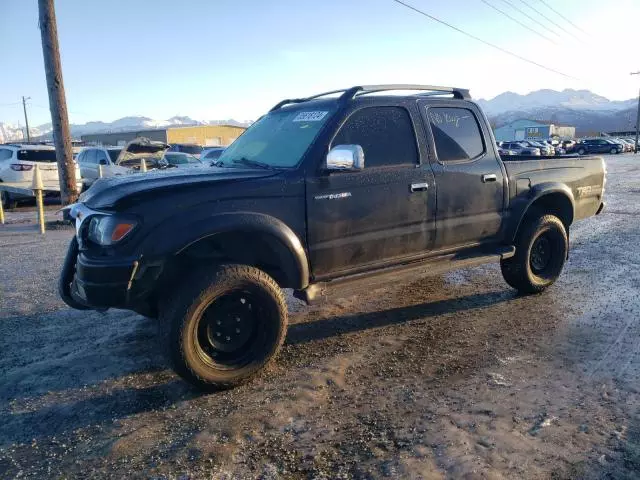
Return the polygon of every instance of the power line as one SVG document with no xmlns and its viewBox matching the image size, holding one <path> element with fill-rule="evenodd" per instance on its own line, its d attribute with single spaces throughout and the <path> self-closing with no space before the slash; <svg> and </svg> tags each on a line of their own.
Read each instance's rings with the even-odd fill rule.
<svg viewBox="0 0 640 480">
<path fill-rule="evenodd" d="M 567 22 L 575 28 L 583 33 L 583 34 L 588 35 L 584 30 L 579 27 L 566 17 L 558 11 L 555 9 L 544 0 L 539 0 L 540 2 Z"/>
<path fill-rule="evenodd" d="M 520 60 L 559 75 L 576 80 L 581 80 L 578 78 L 564 73 L 536 62 L 528 59 L 480 38 L 442 20 L 399 0 L 392 0 L 392 1 L 418 13 L 430 19 L 446 26 L 466 36 Z"/>
<path fill-rule="evenodd" d="M 547 20 L 551 23 L 556 26 L 562 31 L 566 33 L 574 38 L 579 41 L 582 42 L 583 40 L 578 37 L 571 32 L 567 30 L 562 26 L 560 25 L 540 11 L 534 7 L 532 6 L 524 0 L 520 0 L 520 2 L 527 6 L 527 7 L 535 12 L 539 15 Z"/>
<path fill-rule="evenodd" d="M 557 36 L 559 36 L 559 34 L 555 31 L 546 26 L 544 23 L 541 23 L 536 19 L 517 6 L 512 2 L 508 0 L 501 0 L 505 3 L 510 6 L 517 11 L 534 22 L 541 27 L 553 34 Z"/>
<path fill-rule="evenodd" d="M 490 3 L 486 0 L 479 0 L 493 9 L 520 25 L 526 29 L 534 33 L 544 39 L 552 43 L 558 45 L 555 41 L 533 29 L 518 20 L 507 13 L 496 7 Z"/>
</svg>

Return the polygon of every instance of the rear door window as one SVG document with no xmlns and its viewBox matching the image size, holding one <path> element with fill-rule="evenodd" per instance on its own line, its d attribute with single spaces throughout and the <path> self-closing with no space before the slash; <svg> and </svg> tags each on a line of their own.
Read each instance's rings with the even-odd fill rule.
<svg viewBox="0 0 640 480">
<path fill-rule="evenodd" d="M 434 139 L 438 160 L 442 162 L 463 161 L 473 160 L 485 152 L 485 145 L 478 121 L 474 113 L 470 109 L 451 107 L 431 107 L 426 111 Z"/>
<path fill-rule="evenodd" d="M 331 145 L 359 145 L 363 148 L 366 168 L 397 165 L 418 164 L 419 158 L 413 124 L 407 110 L 401 107 L 388 107 L 368 107 L 358 110 L 350 116 L 340 129 Z"/>
</svg>

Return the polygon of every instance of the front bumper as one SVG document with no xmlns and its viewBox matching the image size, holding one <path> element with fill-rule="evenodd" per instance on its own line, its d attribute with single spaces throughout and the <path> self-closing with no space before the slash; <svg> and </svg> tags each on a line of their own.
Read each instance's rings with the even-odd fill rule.
<svg viewBox="0 0 640 480">
<path fill-rule="evenodd" d="M 83 252 L 79 252 L 77 240 L 74 236 L 70 245 L 60 278 L 59 289 L 60 297 L 72 308 L 83 309 L 132 308 L 136 305 L 145 302 L 151 292 L 161 271 L 161 264 L 141 266 L 139 259 L 131 257 L 114 259 L 113 257 L 92 257 Z"/>
</svg>

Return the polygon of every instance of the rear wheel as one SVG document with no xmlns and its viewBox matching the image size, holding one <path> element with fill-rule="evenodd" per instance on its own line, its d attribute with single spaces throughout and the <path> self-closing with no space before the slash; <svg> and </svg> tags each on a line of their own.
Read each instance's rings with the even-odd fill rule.
<svg viewBox="0 0 640 480">
<path fill-rule="evenodd" d="M 273 279 L 265 273 L 253 267 L 242 265 L 222 265 L 212 271 L 196 273 L 185 281 L 183 287 L 177 291 L 167 305 L 161 308 L 160 321 L 165 331 L 164 340 L 176 372 L 189 382 L 202 389 L 219 389 L 232 387 L 245 382 L 265 367 L 278 351 L 285 338 L 287 326 L 287 308 L 282 291 Z"/>
<path fill-rule="evenodd" d="M 516 254 L 511 258 L 501 261 L 501 268 L 504 279 L 508 284 L 522 293 L 539 293 L 555 282 L 562 271 L 568 253 L 568 238 L 566 230 L 561 220 L 552 215 L 534 217 L 522 226 L 516 238 Z"/>
</svg>

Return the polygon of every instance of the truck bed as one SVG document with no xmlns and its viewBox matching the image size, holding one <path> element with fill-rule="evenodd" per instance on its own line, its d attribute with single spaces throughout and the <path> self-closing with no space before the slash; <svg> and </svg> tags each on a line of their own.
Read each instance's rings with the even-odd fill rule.
<svg viewBox="0 0 640 480">
<path fill-rule="evenodd" d="M 600 211 L 603 200 L 606 166 L 602 157 L 594 156 L 502 156 L 507 174 L 509 184 L 510 206 L 518 206 L 529 202 L 531 198 L 536 196 L 536 191 L 540 189 L 555 185 L 559 192 L 566 192 L 569 188 L 573 201 L 573 220 L 584 218 L 595 214 Z"/>
</svg>

